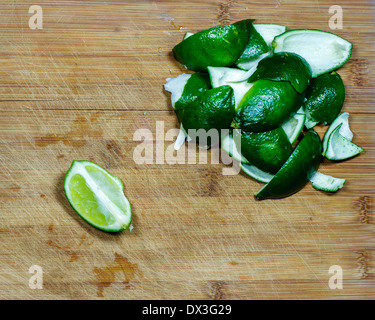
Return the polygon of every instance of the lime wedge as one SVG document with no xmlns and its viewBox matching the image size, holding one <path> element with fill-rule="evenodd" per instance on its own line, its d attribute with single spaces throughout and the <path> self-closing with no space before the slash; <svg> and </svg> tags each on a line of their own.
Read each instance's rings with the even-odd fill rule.
<svg viewBox="0 0 375 320">
<path fill-rule="evenodd" d="M 339 74 L 333 72 L 331 73 L 324 74 L 313 79 L 306 91 L 306 95 L 305 96 L 306 100 L 303 105 L 303 107 L 308 113 L 311 118 L 314 122 L 319 122 L 325 124 L 330 124 L 337 118 L 343 106 L 345 98 L 345 89 L 344 84 Z"/>
<path fill-rule="evenodd" d="M 292 154 L 293 150 L 292 146 L 284 130 L 280 127 L 269 131 L 261 132 L 251 132 L 241 131 L 241 154 L 252 164 L 263 171 L 273 174 L 277 172 L 288 159 L 291 154 Z"/>
<path fill-rule="evenodd" d="M 297 93 L 296 91 L 289 82 L 281 81 L 259 80 L 258 79 L 242 99 L 237 108 L 233 126 L 238 129 L 241 129 L 248 132 L 259 132 L 272 130 L 280 126 L 285 120 L 289 118 L 292 112 L 296 112 L 300 107 L 303 101 L 303 95 Z"/>
<path fill-rule="evenodd" d="M 226 85 L 211 89 L 204 92 L 196 99 L 178 112 L 176 112 L 180 122 L 191 139 L 198 142 L 201 147 L 207 147 L 220 142 L 218 141 L 212 141 L 214 138 L 219 140 L 222 129 L 229 129 L 235 113 L 235 102 L 233 89 L 229 86 Z M 219 133 L 213 137 L 210 136 L 210 133 L 214 134 Z"/>
<path fill-rule="evenodd" d="M 337 178 L 327 175 L 323 174 L 319 172 L 315 172 L 310 178 L 310 181 L 315 189 L 322 191 L 329 192 L 335 192 L 342 188 L 346 181 L 346 179 Z"/>
<path fill-rule="evenodd" d="M 276 36 L 273 42 L 274 52 L 292 52 L 304 57 L 309 64 L 312 70 L 312 76 L 316 77 L 320 75 L 337 69 L 345 64 L 351 56 L 352 52 L 352 44 L 346 40 L 332 33 L 313 29 L 294 29 L 286 32 L 278 36 Z"/>
<path fill-rule="evenodd" d="M 314 130 L 309 130 L 299 144 L 297 146 L 291 155 L 281 168 L 274 176 L 269 183 L 259 190 L 255 197 L 260 200 L 272 198 L 281 198 L 289 196 L 297 192 L 305 186 L 309 181 L 312 173 L 318 170 L 321 159 L 322 148 L 319 136 Z"/>
<path fill-rule="evenodd" d="M 277 81 L 289 81 L 294 88 L 298 93 L 302 93 L 308 86 L 311 78 L 311 70 L 309 65 L 304 58 L 294 53 L 280 52 L 281 53 L 276 53 L 272 56 L 264 58 L 258 64 L 256 71 L 251 76 L 248 81 L 253 82 L 262 79 Z"/>
<path fill-rule="evenodd" d="M 344 112 L 338 116 L 332 123 L 327 130 L 324 136 L 323 141 L 323 152 L 327 151 L 328 145 L 328 140 L 333 131 L 341 124 L 343 125 L 339 128 L 339 133 L 344 137 L 350 141 L 353 139 L 353 134 L 349 127 L 349 114 L 348 112 Z"/>
<path fill-rule="evenodd" d="M 323 154 L 327 159 L 339 161 L 354 157 L 363 151 L 363 148 L 360 147 L 353 143 L 349 140 L 340 134 L 340 129 L 343 124 L 338 125 L 330 135 L 328 139 L 327 148 L 323 153 Z"/>
<path fill-rule="evenodd" d="M 130 226 L 132 219 L 132 211 L 131 206 L 124 194 L 124 186 L 122 182 L 119 178 L 112 175 L 96 164 L 89 161 L 82 160 L 80 161 L 73 161 L 71 166 L 65 175 L 64 184 L 64 190 L 67 198 L 73 209 L 86 221 L 93 226 L 101 230 L 109 232 L 117 232 L 126 229 Z"/>
<path fill-rule="evenodd" d="M 224 67 L 228 67 L 233 65 L 241 55 L 248 43 L 250 35 L 252 31 L 252 20 L 243 20 L 227 26 L 218 26 L 195 33 L 187 37 L 173 48 L 173 54 L 176 60 L 180 62 L 188 68 L 195 71 L 206 71 L 208 66 Z"/>
</svg>

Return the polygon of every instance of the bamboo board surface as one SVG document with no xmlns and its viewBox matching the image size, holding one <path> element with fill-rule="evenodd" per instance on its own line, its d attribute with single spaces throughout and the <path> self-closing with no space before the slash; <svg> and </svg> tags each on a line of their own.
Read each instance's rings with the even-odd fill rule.
<svg viewBox="0 0 375 320">
<path fill-rule="evenodd" d="M 375 208 L 375 114 L 374 110 L 375 8 L 373 1 L 251 1 L 211 1 L 38 1 L 43 10 L 43 29 L 31 30 L 28 25 L 30 4 L 22 1 L 0 2 L 0 40 L 0 299 L 340 299 L 375 299 Z M 355 142 L 366 150 L 358 157 L 339 163 L 324 162 L 320 169 L 324 173 L 349 179 L 343 189 L 333 196 L 317 191 L 309 185 L 296 195 L 282 200 L 254 201 L 253 194 L 263 185 L 243 175 L 223 176 L 223 164 L 136 164 L 132 153 L 139 142 L 132 140 L 136 129 L 150 129 L 154 134 L 154 145 L 167 149 L 172 143 L 159 141 L 155 134 L 157 121 L 164 121 L 164 131 L 179 127 L 167 95 L 163 89 L 164 80 L 187 71 L 171 55 L 171 48 L 180 41 L 185 32 L 231 23 L 246 18 L 256 18 L 258 23 L 278 23 L 293 28 L 314 28 L 328 31 L 329 7 L 335 4 L 343 7 L 343 30 L 333 30 L 354 44 L 352 59 L 339 71 L 346 86 L 347 96 L 343 111 L 348 111 Z M 96 230 L 79 218 L 66 201 L 62 186 L 64 175 L 73 159 L 87 159 L 96 162 L 124 181 L 126 195 L 133 206 L 133 230 L 114 235 Z M 332 290 L 329 286 L 329 267 L 339 265 L 343 271 L 343 289 Z M 29 267 L 37 265 L 43 268 L 43 289 L 31 289 Z M 323 135 L 325 128 L 320 125 L 318 132 Z"/>
</svg>

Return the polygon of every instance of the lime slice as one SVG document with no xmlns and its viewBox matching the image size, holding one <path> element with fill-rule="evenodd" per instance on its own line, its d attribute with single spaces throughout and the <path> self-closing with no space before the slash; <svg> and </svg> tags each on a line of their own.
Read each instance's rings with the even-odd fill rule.
<svg viewBox="0 0 375 320">
<path fill-rule="evenodd" d="M 237 128 L 249 132 L 255 132 L 268 131 L 279 127 L 284 121 L 290 117 L 291 113 L 296 111 L 301 105 L 304 97 L 296 92 L 289 82 L 278 82 L 267 80 L 257 80 L 239 103 L 233 125 Z"/>
<path fill-rule="evenodd" d="M 330 136 L 335 129 L 341 124 L 343 124 L 342 125 L 339 130 L 340 135 L 341 135 L 350 141 L 353 139 L 353 134 L 349 126 L 349 114 L 348 112 L 344 112 L 338 116 L 332 123 L 327 130 L 324 136 L 323 141 L 323 152 L 327 151 L 328 145 L 328 141 Z"/>
<path fill-rule="evenodd" d="M 346 181 L 346 179 L 337 178 L 327 175 L 323 174 L 319 172 L 314 172 L 310 178 L 310 180 L 314 188 L 321 191 L 330 192 L 335 192 L 342 188 Z"/>
<path fill-rule="evenodd" d="M 249 161 L 239 152 L 235 143 L 232 135 L 230 134 L 228 134 L 222 139 L 221 148 L 233 158 L 239 162 L 241 163 L 248 164 L 249 164 Z"/>
<path fill-rule="evenodd" d="M 284 130 L 280 127 L 269 131 L 261 132 L 249 132 L 241 131 L 241 153 L 251 164 L 263 171 L 273 174 L 277 172 L 288 159 L 291 154 L 292 154 L 293 150 L 292 146 Z"/>
<path fill-rule="evenodd" d="M 247 174 L 247 175 L 260 182 L 267 183 L 273 178 L 273 175 L 269 173 L 265 172 L 261 170 L 255 166 L 250 164 L 241 163 L 240 165 L 243 172 Z"/>
<path fill-rule="evenodd" d="M 240 69 L 247 70 L 251 70 L 252 68 L 256 68 L 259 62 L 260 61 L 271 54 L 272 50 L 272 42 L 274 37 L 286 31 L 286 26 L 274 24 L 254 24 L 254 27 L 256 30 L 264 40 L 270 49 L 265 53 L 253 58 L 237 63 L 237 65 Z"/>
<path fill-rule="evenodd" d="M 363 149 L 352 142 L 340 134 L 340 129 L 343 124 L 338 125 L 330 135 L 328 139 L 327 148 L 323 154 L 327 159 L 339 161 L 354 157 L 363 151 Z"/>
<path fill-rule="evenodd" d="M 206 71 L 208 66 L 227 67 L 234 65 L 243 52 L 249 41 L 249 38 L 253 28 L 252 25 L 252 20 L 243 20 L 227 26 L 219 26 L 204 30 L 189 36 L 173 48 L 173 53 L 176 60 L 180 62 L 188 68 L 195 71 Z"/>
<path fill-rule="evenodd" d="M 345 64 L 351 56 L 352 52 L 352 44 L 346 40 L 332 33 L 319 30 L 309 29 L 297 29 L 288 31 L 278 36 L 276 36 L 273 42 L 274 52 L 292 52 L 304 57 L 309 64 L 312 70 L 312 76 L 316 77 L 320 75 L 337 69 Z"/>
<path fill-rule="evenodd" d="M 296 113 L 292 114 L 290 118 L 285 121 L 281 126 L 284 130 L 291 144 L 295 144 L 294 143 L 298 138 L 302 131 L 305 123 L 306 117 L 306 115 L 300 111 L 301 109 Z"/>
<path fill-rule="evenodd" d="M 255 196 L 260 200 L 272 198 L 283 198 L 296 193 L 306 185 L 310 179 L 311 173 L 317 171 L 321 160 L 322 147 L 320 139 L 318 135 L 314 130 L 309 130 L 288 159 L 281 168 L 274 176 L 269 183 L 259 190 Z"/>
<path fill-rule="evenodd" d="M 294 88 L 298 93 L 302 93 L 308 87 L 311 77 L 311 70 L 309 65 L 303 57 L 293 53 L 282 52 L 276 53 L 273 56 L 267 57 L 260 61 L 256 70 L 247 81 L 252 82 L 262 79 L 277 81 L 289 81 Z"/>
<path fill-rule="evenodd" d="M 73 161 L 71 166 L 65 175 L 64 184 L 64 190 L 67 198 L 73 209 L 86 221 L 93 226 L 101 230 L 109 232 L 117 232 L 126 229 L 130 226 L 132 219 L 132 211 L 131 206 L 124 194 L 124 186 L 122 182 L 119 178 L 112 175 L 93 162 L 81 160 L 83 161 Z"/>
<path fill-rule="evenodd" d="M 239 69 L 234 68 L 218 67 L 208 67 L 208 72 L 210 76 L 212 88 L 216 88 L 225 85 L 231 86 L 234 91 L 235 103 L 235 107 L 237 107 L 239 103 L 247 92 L 252 86 L 253 84 L 248 82 L 246 77 L 247 72 Z"/>
<path fill-rule="evenodd" d="M 328 124 L 332 123 L 338 116 L 343 106 L 345 98 L 345 89 L 344 84 L 339 74 L 332 72 L 333 73 L 324 74 L 316 78 L 312 79 L 311 83 L 306 91 L 305 100 L 303 107 L 309 114 L 312 119 L 319 123 Z"/>
</svg>

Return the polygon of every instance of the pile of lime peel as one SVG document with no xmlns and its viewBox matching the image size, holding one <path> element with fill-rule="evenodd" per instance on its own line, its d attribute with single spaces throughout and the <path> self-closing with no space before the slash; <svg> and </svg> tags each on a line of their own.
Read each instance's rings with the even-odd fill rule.
<svg viewBox="0 0 375 320">
<path fill-rule="evenodd" d="M 346 180 L 329 176 L 317 171 L 324 156 L 329 160 L 340 161 L 357 156 L 364 150 L 352 142 L 353 135 L 349 128 L 349 113 L 340 113 L 345 99 L 345 87 L 339 74 L 335 71 L 346 63 L 351 56 L 352 44 L 339 36 L 328 32 L 312 29 L 300 29 L 287 31 L 285 26 L 273 24 L 253 24 L 253 20 L 244 20 L 224 27 L 219 26 L 195 33 L 186 33 L 184 39 L 173 48 L 174 57 L 187 68 L 197 72 L 167 79 L 165 90 L 171 93 L 171 102 L 180 123 L 180 132 L 175 143 L 175 150 L 179 149 L 186 140 L 196 142 L 202 147 L 210 148 L 215 141 L 199 139 L 199 135 L 191 136 L 191 131 L 216 129 L 219 133 L 229 129 L 230 134 L 219 136 L 220 147 L 241 163 L 242 170 L 251 177 L 266 184 L 254 196 L 259 199 L 280 198 L 289 196 L 299 191 L 310 181 L 315 189 L 333 193 L 343 187 Z M 318 124 L 329 125 L 322 142 L 313 127 Z"/>
</svg>

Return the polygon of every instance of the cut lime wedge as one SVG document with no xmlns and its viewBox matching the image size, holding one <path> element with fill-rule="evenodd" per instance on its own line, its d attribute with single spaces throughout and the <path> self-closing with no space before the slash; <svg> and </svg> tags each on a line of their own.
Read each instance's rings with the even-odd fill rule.
<svg viewBox="0 0 375 320">
<path fill-rule="evenodd" d="M 335 72 L 324 74 L 313 79 L 310 84 L 305 93 L 305 97 L 306 99 L 303 105 L 304 110 L 309 113 L 310 117 L 319 123 L 330 124 L 337 118 L 343 106 L 345 98 L 345 87 L 340 75 Z"/>
<path fill-rule="evenodd" d="M 341 124 L 343 125 L 339 128 L 339 133 L 344 137 L 350 141 L 353 139 L 353 134 L 349 127 L 349 113 L 347 112 L 343 112 L 335 119 L 329 127 L 324 136 L 322 146 L 323 144 L 323 152 L 327 151 L 328 145 L 328 140 L 333 131 Z"/>
<path fill-rule="evenodd" d="M 315 189 L 322 191 L 331 192 L 335 192 L 342 188 L 346 181 L 346 179 L 337 178 L 327 175 L 321 173 L 316 171 L 310 178 L 310 181 Z"/>
<path fill-rule="evenodd" d="M 363 149 L 352 142 L 340 134 L 340 129 L 343 124 L 338 125 L 330 135 L 328 139 L 327 148 L 323 153 L 323 154 L 327 159 L 339 161 L 354 157 L 363 151 Z"/>
<path fill-rule="evenodd" d="M 345 64 L 351 56 L 352 52 L 352 44 L 346 40 L 332 33 L 313 29 L 297 29 L 288 31 L 276 37 L 273 41 L 274 52 L 293 52 L 305 58 L 310 65 L 312 72 L 312 76 L 316 77 L 320 75 L 337 69 Z"/>
<path fill-rule="evenodd" d="M 210 76 L 212 88 L 216 88 L 225 85 L 231 86 L 234 91 L 235 103 L 235 107 L 237 107 L 239 103 L 247 92 L 252 86 L 253 84 L 248 82 L 246 76 L 248 73 L 246 71 L 234 68 L 218 67 L 208 67 L 208 72 Z"/>
<path fill-rule="evenodd" d="M 131 206 L 124 194 L 124 186 L 122 182 L 119 178 L 112 175 L 96 164 L 89 161 L 82 160 L 80 161 L 73 161 L 71 166 L 65 175 L 64 184 L 64 190 L 67 198 L 73 209 L 86 221 L 93 226 L 101 230 L 109 232 L 117 232 L 126 229 L 130 226 L 132 219 L 132 211 Z"/>
<path fill-rule="evenodd" d="M 299 111 L 296 111 L 298 112 L 294 114 L 281 125 L 288 137 L 291 144 L 295 144 L 294 143 L 297 139 L 302 131 L 305 123 L 306 118 L 305 114 Z"/>
</svg>

